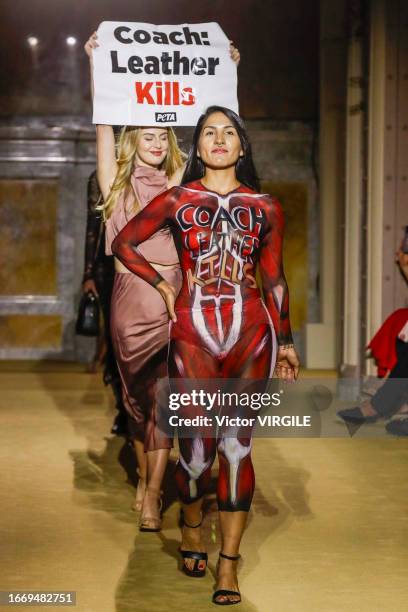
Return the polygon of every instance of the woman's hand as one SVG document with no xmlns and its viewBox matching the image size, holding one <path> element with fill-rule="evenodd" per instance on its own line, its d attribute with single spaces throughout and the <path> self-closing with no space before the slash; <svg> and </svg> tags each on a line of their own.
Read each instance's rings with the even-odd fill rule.
<svg viewBox="0 0 408 612">
<path fill-rule="evenodd" d="M 299 370 L 300 363 L 299 358 L 295 349 L 293 346 L 285 347 L 287 346 L 283 345 L 278 348 L 278 352 L 275 370 L 278 377 L 279 378 L 288 382 L 292 382 L 297 379 Z"/>
<path fill-rule="evenodd" d="M 170 318 L 173 322 L 177 322 L 177 318 L 175 312 L 174 307 L 176 296 L 176 291 L 174 287 L 170 284 L 167 281 L 163 280 L 156 285 L 156 289 L 160 292 L 166 304 Z"/>
<path fill-rule="evenodd" d="M 98 38 L 96 30 L 90 37 L 84 46 L 85 51 L 91 61 L 92 61 L 92 55 L 93 49 L 94 49 L 100 46 L 99 45 L 97 41 Z"/>
<path fill-rule="evenodd" d="M 238 49 L 234 46 L 233 41 L 230 41 L 230 55 L 232 60 L 233 60 L 237 67 L 239 67 L 238 66 L 240 62 L 240 53 Z"/>
<path fill-rule="evenodd" d="M 97 291 L 95 283 L 93 279 L 89 279 L 85 281 L 84 282 L 82 286 L 83 293 L 85 293 L 92 292 L 97 298 L 98 296 L 98 291 Z"/>
</svg>

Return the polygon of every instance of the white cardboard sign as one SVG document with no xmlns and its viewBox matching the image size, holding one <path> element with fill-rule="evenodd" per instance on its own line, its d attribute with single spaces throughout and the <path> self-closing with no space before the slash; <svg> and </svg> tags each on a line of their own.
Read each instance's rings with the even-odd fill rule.
<svg viewBox="0 0 408 612">
<path fill-rule="evenodd" d="M 101 23 L 97 31 L 99 47 L 93 51 L 94 71 L 94 96 L 93 123 L 116 125 L 176 125 L 193 126 L 207 107 L 214 104 L 224 106 L 238 112 L 236 67 L 230 56 L 228 38 L 217 23 L 166 25 L 126 22 L 106 22 Z"/>
</svg>

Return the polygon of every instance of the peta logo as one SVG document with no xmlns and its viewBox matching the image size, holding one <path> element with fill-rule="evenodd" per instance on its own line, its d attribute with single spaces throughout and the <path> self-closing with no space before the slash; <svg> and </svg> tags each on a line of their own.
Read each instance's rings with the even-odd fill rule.
<svg viewBox="0 0 408 612">
<path fill-rule="evenodd" d="M 158 123 L 174 122 L 177 121 L 177 115 L 175 112 L 171 112 L 163 113 L 156 112 L 155 115 L 155 121 Z"/>
</svg>

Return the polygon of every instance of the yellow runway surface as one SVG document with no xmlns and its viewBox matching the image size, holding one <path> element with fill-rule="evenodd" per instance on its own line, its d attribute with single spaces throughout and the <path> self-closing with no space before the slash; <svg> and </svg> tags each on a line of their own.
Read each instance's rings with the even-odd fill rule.
<svg viewBox="0 0 408 612">
<path fill-rule="evenodd" d="M 181 536 L 178 527 L 179 508 L 172 483 L 175 452 L 166 474 L 164 527 L 160 534 L 138 533 L 137 516 L 130 508 L 134 494 L 135 467 L 132 449 L 121 439 L 108 434 L 115 412 L 109 390 L 103 387 L 100 374 L 85 374 L 82 366 L 63 364 L 14 364 L 0 366 L 0 462 L 0 516 L 1 546 L 0 590 L 77 591 L 77 606 L 68 609 L 86 612 L 216 611 L 210 600 L 214 582 L 213 574 L 219 546 L 214 492 L 207 501 L 204 528 L 210 556 L 210 571 L 204 579 L 190 579 L 180 572 L 177 550 Z M 255 439 L 253 453 L 257 481 L 254 501 L 241 551 L 243 558 L 238 573 L 244 603 L 234 609 L 243 612 L 402 612 L 408 609 L 408 441 L 390 438 L 346 439 Z M 38 609 L 59 610 L 66 608 L 52 606 Z M 4 606 L 2 610 L 18 609 Z"/>
</svg>

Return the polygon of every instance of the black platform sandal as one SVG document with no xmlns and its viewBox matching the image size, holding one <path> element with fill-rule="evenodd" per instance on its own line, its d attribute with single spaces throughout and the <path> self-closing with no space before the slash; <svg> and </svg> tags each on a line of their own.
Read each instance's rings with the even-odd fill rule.
<svg viewBox="0 0 408 612">
<path fill-rule="evenodd" d="M 182 550 L 179 547 L 179 551 L 183 558 L 183 571 L 187 576 L 192 577 L 204 577 L 206 572 L 206 567 L 203 569 L 199 569 L 198 566 L 200 561 L 205 561 L 207 566 L 208 558 L 208 554 L 203 552 L 199 552 Z M 194 565 L 192 570 L 187 567 L 184 562 L 185 559 L 194 559 Z M 183 526 L 194 529 L 200 527 L 203 521 L 196 525 L 190 525 L 183 519 Z"/>
<path fill-rule="evenodd" d="M 241 603 L 241 595 L 239 591 L 230 590 L 226 589 L 218 589 L 213 593 L 212 602 L 217 605 L 233 605 Z M 225 554 L 220 551 L 219 556 L 222 558 L 232 561 L 238 561 L 241 557 L 241 555 L 231 556 Z M 217 601 L 217 598 L 223 596 L 227 597 L 230 596 L 238 596 L 239 600 L 234 601 L 230 600 L 221 601 Z"/>
</svg>

